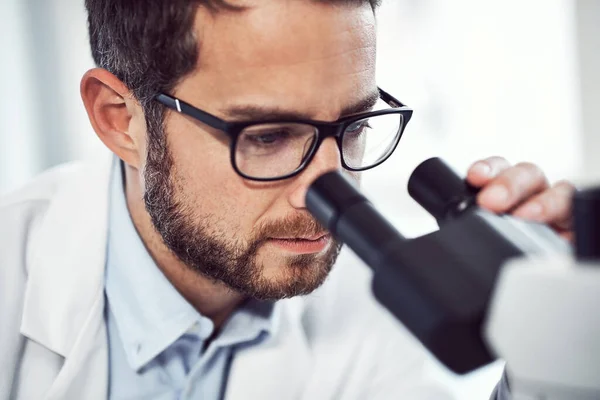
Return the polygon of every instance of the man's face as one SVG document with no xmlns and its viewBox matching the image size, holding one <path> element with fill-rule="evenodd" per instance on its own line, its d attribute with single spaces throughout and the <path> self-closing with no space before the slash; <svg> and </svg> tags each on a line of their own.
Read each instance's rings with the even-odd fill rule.
<svg viewBox="0 0 600 400">
<path fill-rule="evenodd" d="M 148 143 L 148 156 L 144 168 L 146 206 L 156 228 L 169 248 L 189 267 L 246 295 L 262 299 L 276 299 L 309 293 L 324 281 L 339 252 L 339 246 L 306 210 L 304 197 L 311 182 L 324 172 L 340 168 L 339 153 L 333 138 L 326 139 L 312 162 L 300 175 L 283 181 L 263 183 L 246 180 L 237 175 L 230 163 L 229 137 L 181 114 L 168 113 L 165 122 L 165 143 Z M 196 71 L 181 82 L 173 95 L 227 121 L 271 119 L 281 114 L 325 121 L 334 121 L 342 117 L 343 110 L 360 102 L 375 91 L 375 25 L 373 12 L 368 4 L 361 6 L 335 6 L 309 1 L 253 0 L 242 3 L 251 7 L 243 12 L 221 12 L 214 15 L 202 8 L 198 11 L 195 28 L 200 48 L 200 57 Z"/>
</svg>

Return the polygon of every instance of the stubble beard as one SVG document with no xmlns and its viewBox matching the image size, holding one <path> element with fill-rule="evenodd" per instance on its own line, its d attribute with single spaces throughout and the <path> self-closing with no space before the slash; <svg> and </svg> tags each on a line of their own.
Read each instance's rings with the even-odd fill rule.
<svg viewBox="0 0 600 400">
<path fill-rule="evenodd" d="M 245 296 L 261 300 L 275 300 L 309 294 L 323 283 L 331 270 L 340 251 L 341 245 L 331 237 L 331 242 L 324 254 L 289 255 L 278 257 L 282 261 L 275 274 L 266 274 L 266 267 L 258 261 L 258 252 L 268 239 L 269 235 L 288 233 L 294 234 L 318 232 L 324 230 L 315 220 L 305 215 L 298 215 L 257 228 L 255 236 L 244 242 L 230 238 L 234 232 L 216 231 L 218 216 L 212 215 L 197 215 L 183 192 L 185 189 L 176 175 L 173 160 L 166 142 L 164 132 L 149 136 L 148 155 L 143 175 L 145 186 L 144 201 L 146 209 L 156 230 L 169 250 L 189 269 L 215 282 L 221 282 L 232 290 Z"/>
</svg>

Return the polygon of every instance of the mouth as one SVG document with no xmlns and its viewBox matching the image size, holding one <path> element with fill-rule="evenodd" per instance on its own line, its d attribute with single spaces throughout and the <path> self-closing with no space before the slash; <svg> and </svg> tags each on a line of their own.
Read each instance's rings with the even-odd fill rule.
<svg viewBox="0 0 600 400">
<path fill-rule="evenodd" d="M 278 237 L 274 237 L 270 239 L 277 240 L 299 240 L 312 241 L 316 241 L 324 237 L 330 235 L 326 232 L 323 232 L 308 236 L 292 236 L 286 237 L 287 236 Z"/>
<path fill-rule="evenodd" d="M 327 248 L 331 241 L 331 236 L 326 233 L 322 233 L 306 237 L 290 237 L 270 238 L 269 242 L 284 250 L 299 254 L 312 254 L 321 252 Z"/>
</svg>

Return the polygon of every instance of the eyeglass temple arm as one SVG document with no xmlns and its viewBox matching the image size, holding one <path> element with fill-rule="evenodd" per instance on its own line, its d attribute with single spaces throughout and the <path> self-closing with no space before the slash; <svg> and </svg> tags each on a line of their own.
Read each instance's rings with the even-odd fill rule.
<svg viewBox="0 0 600 400">
<path fill-rule="evenodd" d="M 405 105 L 394 97 L 379 87 L 378 88 L 381 99 L 393 107 L 397 108 L 404 107 L 405 107 Z"/>
<path fill-rule="evenodd" d="M 229 124 L 219 118 L 192 106 L 174 97 L 164 94 L 160 94 L 156 96 L 156 100 L 167 107 L 182 114 L 188 115 L 200 121 L 213 128 L 227 132 L 228 132 Z"/>
</svg>

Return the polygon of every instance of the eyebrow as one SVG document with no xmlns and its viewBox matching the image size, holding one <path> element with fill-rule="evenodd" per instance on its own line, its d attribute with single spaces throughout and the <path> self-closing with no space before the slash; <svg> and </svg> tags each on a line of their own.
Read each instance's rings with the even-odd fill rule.
<svg viewBox="0 0 600 400">
<path fill-rule="evenodd" d="M 264 107 L 253 105 L 238 105 L 222 110 L 223 114 L 228 116 L 235 121 L 250 121 L 273 120 L 311 120 L 313 116 L 306 113 L 282 109 L 277 107 Z M 341 114 L 340 118 L 372 110 L 377 102 L 380 98 L 380 92 L 377 90 L 358 101 L 343 108 Z"/>
</svg>

